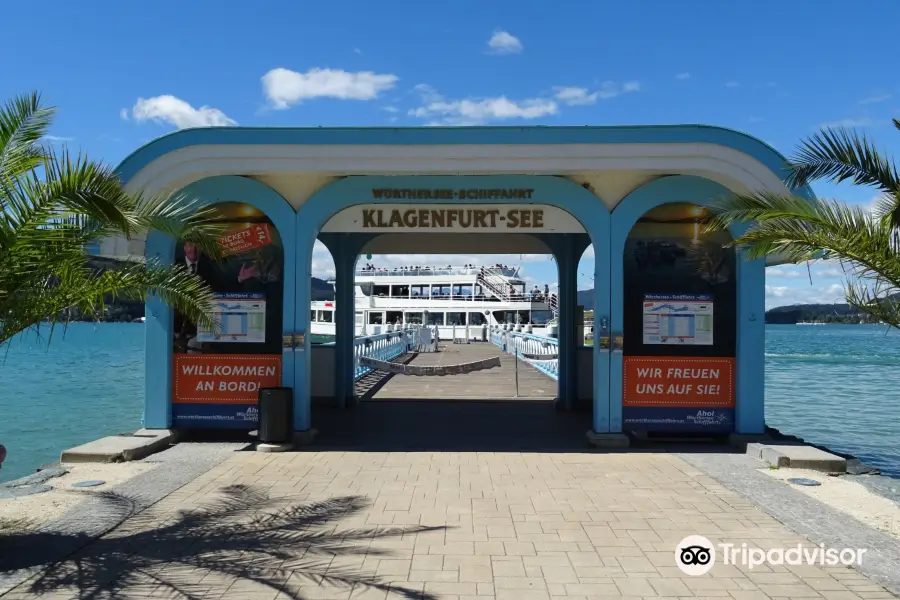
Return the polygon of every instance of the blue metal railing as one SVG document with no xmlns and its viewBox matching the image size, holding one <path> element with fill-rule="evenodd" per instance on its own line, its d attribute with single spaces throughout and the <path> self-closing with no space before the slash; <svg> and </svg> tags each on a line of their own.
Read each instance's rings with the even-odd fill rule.
<svg viewBox="0 0 900 600">
<path fill-rule="evenodd" d="M 559 342 L 558 338 L 540 336 L 512 330 L 505 330 L 499 327 L 495 327 L 490 330 L 490 341 L 504 351 L 529 364 L 553 379 L 558 381 L 559 361 Z"/>
<path fill-rule="evenodd" d="M 409 329 L 371 336 L 359 337 L 354 340 L 354 379 L 357 380 L 374 370 L 370 367 L 360 364 L 360 357 L 366 357 L 384 361 L 389 361 L 408 352 L 414 346 L 416 333 L 414 329 Z"/>
</svg>

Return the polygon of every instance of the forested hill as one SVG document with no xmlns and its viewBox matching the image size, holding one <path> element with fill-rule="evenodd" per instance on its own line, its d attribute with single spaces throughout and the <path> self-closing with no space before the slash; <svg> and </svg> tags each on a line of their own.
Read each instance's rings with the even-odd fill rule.
<svg viewBox="0 0 900 600">
<path fill-rule="evenodd" d="M 858 310 L 844 303 L 838 304 L 798 304 L 774 308 L 767 311 L 765 317 L 766 323 L 779 324 L 791 324 L 799 322 L 848 322 L 857 323 L 866 318 L 858 314 Z M 577 302 L 587 310 L 592 310 L 594 306 L 594 289 L 578 290 Z M 900 294 L 893 299 L 900 300 Z"/>
</svg>

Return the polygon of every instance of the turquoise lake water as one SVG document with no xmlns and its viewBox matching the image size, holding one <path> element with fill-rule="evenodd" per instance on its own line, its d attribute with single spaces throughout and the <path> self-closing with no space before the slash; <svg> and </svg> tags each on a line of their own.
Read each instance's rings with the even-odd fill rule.
<svg viewBox="0 0 900 600">
<path fill-rule="evenodd" d="M 73 324 L 65 331 L 57 329 L 49 346 L 31 334 L 12 341 L 0 356 L 0 441 L 10 452 L 0 474 L 0 481 L 27 475 L 40 465 L 58 459 L 61 450 L 104 436 L 139 429 L 142 409 L 144 325 L 140 324 Z M 891 475 L 900 476 L 900 408 L 897 403 L 900 380 L 900 334 L 886 332 L 885 326 L 782 326 L 767 326 L 766 373 L 767 420 L 772 427 L 853 455 Z"/>
</svg>

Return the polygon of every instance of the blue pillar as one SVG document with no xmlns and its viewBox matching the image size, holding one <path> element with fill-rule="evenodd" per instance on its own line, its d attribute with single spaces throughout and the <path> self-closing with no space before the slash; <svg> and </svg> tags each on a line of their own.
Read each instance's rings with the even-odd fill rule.
<svg viewBox="0 0 900 600">
<path fill-rule="evenodd" d="M 577 277 L 580 258 L 590 241 L 586 234 L 558 234 L 542 237 L 551 249 L 557 262 L 559 273 L 559 406 L 565 410 L 572 410 L 577 402 L 577 381 L 578 377 L 577 360 L 578 344 L 575 317 L 577 305 Z"/>
<path fill-rule="evenodd" d="M 145 306 L 145 394 L 142 424 L 144 428 L 157 429 L 166 429 L 172 426 L 172 408 L 171 397 L 172 389 L 173 319 L 173 310 L 164 302 L 156 296 L 148 296 Z M 149 234 L 146 244 L 146 256 L 156 258 L 161 265 L 171 265 L 174 258 L 175 244 L 172 238 L 154 230 Z"/>
<path fill-rule="evenodd" d="M 763 434 L 765 429 L 764 392 L 765 368 L 765 260 L 748 261 L 739 254 L 736 258 L 737 268 L 737 315 L 736 388 L 735 431 L 740 434 Z"/>
<path fill-rule="evenodd" d="M 343 407 L 355 405 L 356 401 L 354 390 L 354 365 L 353 354 L 355 335 L 355 268 L 358 257 L 364 246 L 373 236 L 369 234 L 335 233 L 322 233 L 317 237 L 329 250 L 335 265 L 336 274 L 335 319 L 336 332 L 335 347 L 335 399 L 338 406 Z"/>
<path fill-rule="evenodd" d="M 341 409 L 356 402 L 353 387 L 354 368 L 353 361 L 353 343 L 355 336 L 355 317 L 354 270 L 361 244 L 353 234 L 320 234 L 319 239 L 330 250 L 336 269 L 335 322 L 336 335 L 335 342 L 335 402 Z"/>
<path fill-rule="evenodd" d="M 612 371 L 611 350 L 613 342 L 611 326 L 611 295 L 621 298 L 621 290 L 611 289 L 611 268 L 618 264 L 621 268 L 621 255 L 611 256 L 611 240 L 608 234 L 605 238 L 594 238 L 593 245 L 595 265 L 594 284 L 594 323 L 595 333 L 593 343 L 593 388 L 592 392 L 593 404 L 593 432 L 600 435 L 622 432 L 622 417 L 621 402 L 614 403 L 611 399 L 611 383 Z M 606 348 L 601 343 L 603 337 L 610 338 Z"/>
<path fill-rule="evenodd" d="M 294 406 L 293 427 L 295 434 L 311 431 L 311 395 L 310 342 L 309 338 L 310 326 L 311 280 L 312 253 L 315 237 L 306 235 L 299 230 L 296 239 L 296 250 L 297 258 L 296 265 L 295 290 L 296 298 L 295 315 L 296 333 L 303 335 L 303 343 L 296 347 L 294 353 Z"/>
</svg>

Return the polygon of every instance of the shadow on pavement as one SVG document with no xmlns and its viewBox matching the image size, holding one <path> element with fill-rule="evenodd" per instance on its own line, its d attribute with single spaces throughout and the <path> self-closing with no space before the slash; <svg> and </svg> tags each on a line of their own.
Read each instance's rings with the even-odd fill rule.
<svg viewBox="0 0 900 600">
<path fill-rule="evenodd" d="M 323 585 L 357 591 L 366 589 L 387 590 L 404 596 L 437 600 L 421 591 L 395 587 L 374 576 L 367 575 L 361 567 L 364 556 L 390 558 L 390 552 L 372 545 L 373 541 L 444 528 L 419 526 L 397 527 L 340 528 L 340 520 L 359 516 L 372 502 L 356 495 L 300 504 L 284 499 L 274 499 L 248 486 L 233 486 L 224 489 L 218 498 L 195 510 L 183 511 L 162 525 L 154 524 L 146 512 L 134 516 L 102 538 L 93 541 L 86 535 L 39 532 L 19 532 L 0 537 L 0 572 L 40 567 L 51 549 L 67 548 L 72 555 L 33 577 L 15 591 L 40 596 L 66 594 L 81 599 L 118 598 L 157 595 L 188 598 L 220 597 L 227 589 L 230 595 L 252 597 L 267 592 L 297 599 L 308 597 L 310 589 Z M 106 492 L 105 499 L 114 504 L 128 504 L 127 499 Z"/>
<path fill-rule="evenodd" d="M 613 450 L 595 448 L 589 445 L 586 434 L 592 427 L 592 413 L 588 410 L 566 412 L 557 410 L 553 400 L 514 400 L 492 401 L 466 400 L 400 400 L 378 399 L 348 409 L 320 406 L 313 407 L 313 425 L 318 431 L 314 443 L 307 450 L 504 452 L 608 452 Z M 707 441 L 666 439 L 658 441 L 632 439 L 632 446 L 620 452 L 735 452 L 721 438 Z"/>
</svg>

